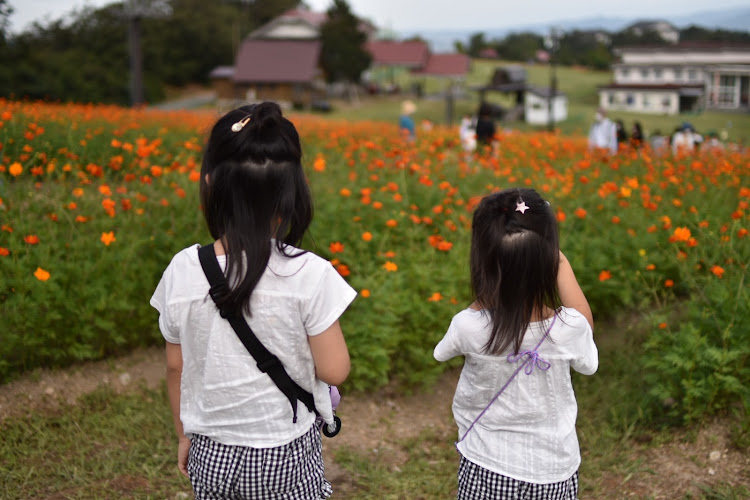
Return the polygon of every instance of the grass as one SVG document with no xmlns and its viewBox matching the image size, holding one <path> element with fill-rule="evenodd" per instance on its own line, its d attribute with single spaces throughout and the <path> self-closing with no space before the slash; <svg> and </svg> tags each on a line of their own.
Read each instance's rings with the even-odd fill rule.
<svg viewBox="0 0 750 500">
<path fill-rule="evenodd" d="M 13 418 L 0 423 L 0 490 L 4 499 L 122 499 L 131 498 L 154 499 L 173 498 L 191 492 L 188 482 L 177 473 L 175 463 L 176 449 L 165 391 L 140 388 L 131 393 L 119 395 L 103 387 L 54 413 L 35 413 L 22 418 Z M 647 439 L 653 447 L 675 440 L 670 428 L 654 429 L 645 426 L 638 411 L 644 377 L 630 360 L 639 355 L 642 336 L 637 327 L 628 327 L 629 319 L 621 318 L 615 323 L 599 330 L 600 371 L 592 377 L 573 377 L 579 404 L 578 432 L 583 455 L 580 498 L 612 498 L 626 487 L 629 479 L 657 473 L 634 450 Z M 397 450 L 358 452 L 343 448 L 334 454 L 336 462 L 345 469 L 353 485 L 345 491 L 348 499 L 434 499 L 455 497 L 458 457 L 450 436 L 445 436 L 433 429 L 427 429 L 415 438 L 396 441 Z M 749 490 L 741 484 L 720 483 L 712 485 L 698 483 L 698 492 L 684 494 L 683 499 L 728 500 L 747 498 Z M 394 466 L 392 452 L 406 458 Z"/>
</svg>

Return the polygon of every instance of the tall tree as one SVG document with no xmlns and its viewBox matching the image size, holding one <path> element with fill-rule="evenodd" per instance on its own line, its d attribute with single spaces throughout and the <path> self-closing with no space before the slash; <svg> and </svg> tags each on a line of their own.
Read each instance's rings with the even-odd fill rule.
<svg viewBox="0 0 750 500">
<path fill-rule="evenodd" d="M 360 28 L 361 21 L 353 14 L 346 0 L 334 0 L 332 5 L 327 12 L 328 19 L 320 30 L 321 48 L 320 64 L 324 71 L 326 79 L 329 83 L 339 81 L 351 83 L 359 82 L 362 74 L 370 65 L 373 57 L 363 48 L 368 36 Z"/>
<path fill-rule="evenodd" d="M 13 7 L 8 4 L 7 0 L 0 0 L 0 43 L 6 39 L 6 32 L 9 25 L 9 18 L 13 11 Z"/>
</svg>

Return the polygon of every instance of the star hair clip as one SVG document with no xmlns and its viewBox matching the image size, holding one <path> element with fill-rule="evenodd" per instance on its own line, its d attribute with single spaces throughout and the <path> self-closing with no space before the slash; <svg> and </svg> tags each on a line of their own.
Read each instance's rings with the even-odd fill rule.
<svg viewBox="0 0 750 500">
<path fill-rule="evenodd" d="M 529 209 L 531 207 L 529 207 L 524 203 L 526 202 L 522 200 L 518 202 L 517 203 L 515 211 L 520 212 L 525 215 L 525 211 Z"/>
<path fill-rule="evenodd" d="M 246 124 L 250 121 L 251 117 L 249 114 L 248 116 L 241 120 L 234 123 L 231 127 L 232 132 L 238 133 L 239 132 L 243 129 Z"/>
</svg>

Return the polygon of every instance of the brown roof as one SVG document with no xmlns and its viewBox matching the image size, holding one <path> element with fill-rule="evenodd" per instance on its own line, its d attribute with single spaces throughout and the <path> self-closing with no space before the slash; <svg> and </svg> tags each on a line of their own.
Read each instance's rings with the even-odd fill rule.
<svg viewBox="0 0 750 500">
<path fill-rule="evenodd" d="M 320 42 L 316 40 L 285 40 L 263 39 L 246 39 L 242 44 L 236 57 L 234 81 L 239 82 L 310 82 L 317 75 L 320 50 Z"/>
<path fill-rule="evenodd" d="M 366 48 L 373 57 L 373 64 L 380 65 L 403 66 L 419 68 L 426 64 L 429 54 L 429 50 L 426 43 L 419 41 L 404 41 L 404 42 L 384 40 L 367 42 Z"/>
<path fill-rule="evenodd" d="M 442 53 L 440 54 L 430 54 L 428 58 L 427 63 L 424 67 L 418 69 L 413 73 L 420 74 L 443 76 L 463 76 L 468 72 L 470 64 L 470 59 L 467 55 L 458 53 Z"/>
</svg>

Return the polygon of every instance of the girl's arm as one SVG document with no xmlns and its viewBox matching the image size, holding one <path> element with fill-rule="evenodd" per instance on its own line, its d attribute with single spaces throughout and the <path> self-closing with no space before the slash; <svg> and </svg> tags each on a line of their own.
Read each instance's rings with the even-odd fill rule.
<svg viewBox="0 0 750 500">
<path fill-rule="evenodd" d="M 560 252 L 560 262 L 558 270 L 557 283 L 558 291 L 562 304 L 566 307 L 573 308 L 582 314 L 587 319 L 593 331 L 594 326 L 593 316 L 588 302 L 576 279 L 571 266 L 569 262 L 562 252 Z"/>
<path fill-rule="evenodd" d="M 308 336 L 308 340 L 311 350 L 316 372 L 316 377 L 320 380 L 331 385 L 339 385 L 345 381 L 350 371 L 350 360 L 348 351 L 338 319 L 327 329 L 320 334 L 313 336 Z"/>
<path fill-rule="evenodd" d="M 166 341 L 166 352 L 167 366 L 166 379 L 168 392 L 175 430 L 179 440 L 178 447 L 178 467 L 181 473 L 188 478 L 187 466 L 188 454 L 190 446 L 190 440 L 185 436 L 180 418 L 181 377 L 183 364 L 181 348 L 180 344 L 174 344 Z"/>
</svg>

